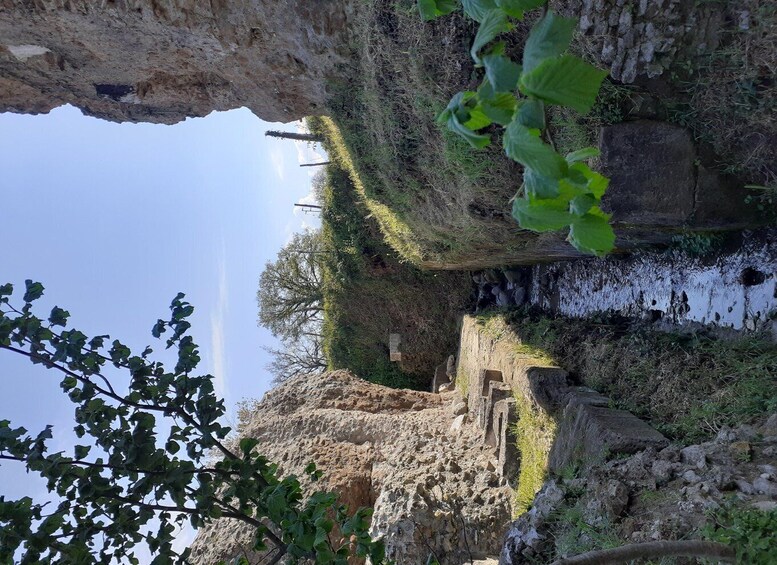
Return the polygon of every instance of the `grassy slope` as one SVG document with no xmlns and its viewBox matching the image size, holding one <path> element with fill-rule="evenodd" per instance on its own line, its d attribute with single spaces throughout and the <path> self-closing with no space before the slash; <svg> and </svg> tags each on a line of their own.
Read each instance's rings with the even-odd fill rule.
<svg viewBox="0 0 777 565">
<path fill-rule="evenodd" d="M 333 88 L 334 95 L 329 104 L 332 116 L 342 131 L 344 141 L 352 153 L 369 198 L 384 205 L 407 230 L 401 233 L 387 231 L 387 241 L 404 257 L 420 265 L 455 263 L 479 258 L 501 247 L 506 253 L 522 245 L 523 237 L 510 217 L 508 201 L 517 190 L 518 168 L 504 157 L 497 146 L 479 153 L 436 124 L 435 117 L 454 93 L 469 84 L 473 69 L 467 53 L 476 28 L 458 14 L 425 24 L 420 20 L 414 0 L 378 1 L 364 3 L 355 26 L 357 41 L 354 67 L 344 71 L 345 80 Z"/>
<path fill-rule="evenodd" d="M 470 297 L 469 276 L 463 273 L 425 273 L 400 260 L 382 239 L 378 223 L 387 219 L 381 217 L 381 208 L 365 198 L 357 176 L 331 122 L 325 119 L 311 119 L 310 124 L 312 131 L 324 133 L 329 139 L 325 145 L 333 164 L 327 167 L 327 182 L 324 190 L 323 233 L 330 253 L 326 254 L 324 346 L 331 369 L 346 368 L 371 381 L 394 387 L 425 388 L 433 375 L 434 366 L 444 361 L 448 354 L 454 351 L 457 336 L 456 319 Z M 389 361 L 388 337 L 391 332 L 401 333 L 403 358 L 401 366 Z"/>
<path fill-rule="evenodd" d="M 455 92 L 476 87 L 480 79 L 467 52 L 477 27 L 458 13 L 424 24 L 418 15 L 415 0 L 369 0 L 361 4 L 354 25 L 354 63 L 333 86 L 329 108 L 355 161 L 368 199 L 383 207 L 381 226 L 390 245 L 405 258 L 419 265 L 436 268 L 477 267 L 515 262 L 517 257 L 546 261 L 550 257 L 531 253 L 536 241 L 564 248 L 563 235 L 527 233 L 519 229 L 509 214 L 509 200 L 520 185 L 520 169 L 503 155 L 498 144 L 478 153 L 433 121 Z M 638 110 L 647 93 L 659 102 L 656 117 L 673 120 L 691 128 L 700 140 L 710 142 L 720 168 L 743 175 L 744 181 L 764 185 L 773 182 L 777 147 L 775 60 L 777 37 L 774 5 L 766 0 L 748 0 L 752 14 L 750 30 L 740 30 L 733 15 L 720 48 L 647 85 L 625 87 L 613 82 L 607 83 L 593 112 L 586 118 L 555 108 L 549 117 L 553 138 L 562 150 L 595 144 L 600 126 L 643 116 Z M 529 25 L 524 22 L 506 37 L 510 54 L 518 55 Z M 580 37 L 576 50 L 585 55 L 584 39 Z M 773 191 L 765 191 L 762 200 L 776 199 Z"/>
</svg>

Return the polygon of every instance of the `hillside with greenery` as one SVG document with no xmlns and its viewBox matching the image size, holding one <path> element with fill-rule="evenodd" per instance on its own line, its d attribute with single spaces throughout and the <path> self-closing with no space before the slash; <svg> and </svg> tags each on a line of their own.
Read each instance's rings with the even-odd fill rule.
<svg viewBox="0 0 777 565">
<path fill-rule="evenodd" d="M 431 379 L 435 365 L 443 362 L 456 348 L 456 319 L 468 305 L 470 297 L 470 281 L 467 273 L 423 272 L 401 259 L 383 240 L 375 215 L 362 198 L 343 154 L 330 136 L 324 144 L 332 161 L 326 168 L 326 178 L 322 192 L 322 241 L 327 253 L 323 254 L 323 350 L 330 369 L 346 368 L 371 381 L 385 385 L 425 388 Z M 399 333 L 402 339 L 402 363 L 389 361 L 389 333 Z M 309 119 L 308 124 L 312 132 L 330 133 L 323 120 Z"/>
</svg>

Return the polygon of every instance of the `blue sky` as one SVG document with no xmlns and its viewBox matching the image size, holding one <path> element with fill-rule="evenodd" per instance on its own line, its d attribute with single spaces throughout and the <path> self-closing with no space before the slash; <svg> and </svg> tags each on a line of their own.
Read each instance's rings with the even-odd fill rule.
<svg viewBox="0 0 777 565">
<path fill-rule="evenodd" d="M 26 277 L 42 282 L 47 289 L 38 309 L 39 316 L 55 304 L 72 312 L 71 324 L 89 335 L 106 333 L 139 350 L 153 341 L 149 331 L 158 317 L 165 317 L 170 300 L 181 290 L 195 307 L 192 332 L 202 352 L 201 371 L 213 373 L 232 415 L 237 400 L 261 397 L 270 385 L 271 377 L 264 368 L 269 360 L 261 346 L 276 344 L 269 332 L 257 326 L 256 286 L 263 267 L 304 223 L 314 219 L 293 211 L 293 205 L 310 193 L 310 174 L 315 168 L 298 168 L 299 161 L 315 160 L 312 147 L 264 137 L 266 129 L 296 130 L 296 125 L 266 124 L 245 109 L 223 112 L 169 126 L 149 124 L 115 124 L 83 116 L 76 108 L 62 107 L 39 117 L 0 113 L 0 283 L 12 282 L 21 290 Z M 0 350 L 0 417 L 36 431 L 47 424 L 71 429 L 73 406 L 59 389 L 57 375 Z M 0 494 L 19 496 L 36 487 L 19 472 L 0 466 Z"/>
</svg>

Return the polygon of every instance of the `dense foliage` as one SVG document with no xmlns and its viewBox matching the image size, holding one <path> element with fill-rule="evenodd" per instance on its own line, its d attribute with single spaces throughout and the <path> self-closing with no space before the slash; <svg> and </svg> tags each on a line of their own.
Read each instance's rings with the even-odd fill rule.
<svg viewBox="0 0 777 565">
<path fill-rule="evenodd" d="M 755 565 L 768 565 L 774 563 L 777 555 L 777 510 L 763 511 L 756 509 L 740 509 L 730 506 L 717 511 L 713 517 L 714 521 L 704 529 L 704 534 L 708 539 L 729 545 L 735 549 L 737 562 Z"/>
<path fill-rule="evenodd" d="M 523 183 L 513 201 L 512 215 L 523 228 L 539 232 L 569 228 L 568 240 L 578 251 L 601 256 L 613 249 L 615 237 L 607 215 L 600 209 L 601 199 L 608 185 L 608 179 L 590 169 L 585 161 L 599 154 L 596 148 L 586 147 L 563 156 L 556 151 L 551 140 L 542 140 L 546 129 L 545 106 L 551 104 L 568 107 L 586 114 L 594 104 L 602 81 L 607 74 L 568 52 L 576 21 L 547 12 L 532 29 L 524 47 L 522 65 L 512 61 L 505 53 L 505 43 L 494 39 L 513 28 L 512 20 L 522 20 L 525 12 L 544 5 L 545 0 L 462 0 L 464 14 L 480 23 L 470 53 L 477 66 L 484 70 L 485 76 L 477 91 L 459 92 L 437 119 L 476 148 L 483 148 L 492 142 L 485 128 L 495 125 L 505 128 L 502 142 L 506 155 L 524 166 Z M 418 0 L 421 16 L 428 20 L 450 13 L 460 7 L 457 0 Z"/>
<path fill-rule="evenodd" d="M 255 527 L 254 550 L 268 549 L 271 563 L 310 557 L 318 563 L 347 563 L 349 554 L 370 555 L 374 563 L 382 562 L 382 543 L 372 541 L 368 533 L 370 509 L 361 509 L 352 514 L 336 502 L 336 494 L 324 492 L 304 494 L 296 477 L 279 478 L 276 467 L 255 451 L 257 440 L 242 438 L 236 450 L 224 443 L 231 430 L 220 423 L 225 411 L 223 400 L 216 398 L 211 375 L 193 375 L 200 359 L 199 348 L 188 333 L 193 308 L 180 292 L 172 302 L 170 319 L 157 321 L 151 333 L 177 352 L 177 362 L 172 370 L 153 360 L 151 346 L 136 355 L 124 344 L 105 335 L 90 337 L 68 326 L 69 311 L 55 306 L 46 320 L 33 314 L 33 303 L 43 295 L 43 285 L 27 280 L 21 308 L 12 305 L 13 285 L 0 285 L 0 349 L 27 357 L 31 362 L 60 373 L 62 390 L 75 405 L 75 435 L 83 440 L 69 452 L 50 452 L 51 425 L 36 434 L 0 419 L 0 460 L 17 462 L 44 479 L 55 502 L 38 502 L 27 496 L 14 501 L 0 495 L 0 563 L 78 563 L 139 562 L 133 551 L 139 545 L 148 546 L 156 564 L 187 561 L 189 549 L 178 556 L 172 548 L 176 526 L 189 521 L 196 529 L 221 516 L 238 520 Z M 212 449 L 220 453 L 221 459 L 211 464 L 207 458 Z M 312 463 L 306 470 L 315 481 L 320 474 Z"/>
</svg>

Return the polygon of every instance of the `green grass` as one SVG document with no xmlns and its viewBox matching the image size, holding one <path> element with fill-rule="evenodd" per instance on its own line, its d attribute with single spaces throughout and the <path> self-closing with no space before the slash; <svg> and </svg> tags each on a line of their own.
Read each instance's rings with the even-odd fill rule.
<svg viewBox="0 0 777 565">
<path fill-rule="evenodd" d="M 556 431 L 556 421 L 549 413 L 523 396 L 519 391 L 515 393 L 517 415 L 518 419 L 514 426 L 514 430 L 517 445 L 521 458 L 520 470 L 513 502 L 513 512 L 516 517 L 529 509 L 547 477 L 549 456 Z"/>
<path fill-rule="evenodd" d="M 555 364 L 569 371 L 574 378 L 612 398 L 618 407 L 626 409 L 645 419 L 668 436 L 690 443 L 705 440 L 716 434 L 722 427 L 752 422 L 764 414 L 777 409 L 777 349 L 765 336 L 747 335 L 735 340 L 725 340 L 703 335 L 679 335 L 634 328 L 604 321 L 551 318 L 519 309 L 506 316 L 510 327 L 526 345 L 543 350 Z"/>
<path fill-rule="evenodd" d="M 777 148 L 774 142 L 777 131 L 777 83 L 773 80 L 777 69 L 777 6 L 769 0 L 754 0 L 748 3 L 749 27 L 741 30 L 736 24 L 741 7 L 735 2 L 721 4 L 724 15 L 731 23 L 720 30 L 721 43 L 714 51 L 678 66 L 672 73 L 673 95 L 664 100 L 669 110 L 671 119 L 691 129 L 697 138 L 709 144 L 715 152 L 718 168 L 739 176 L 749 183 L 777 187 Z"/>
<path fill-rule="evenodd" d="M 340 132 L 341 139 L 361 180 L 363 191 L 391 246 L 406 260 L 422 267 L 454 268 L 483 262 L 531 237 L 518 229 L 509 214 L 509 200 L 517 191 L 516 176 L 519 170 L 503 153 L 498 142 L 484 151 L 476 151 L 435 122 L 436 114 L 446 106 L 454 93 L 468 87 L 472 78 L 473 66 L 466 47 L 475 35 L 476 25 L 458 13 L 430 23 L 421 22 L 414 0 L 400 0 L 396 2 L 365 2 L 353 21 L 354 51 L 353 64 L 342 70 L 343 81 L 330 84 L 329 111 Z"/>
</svg>

